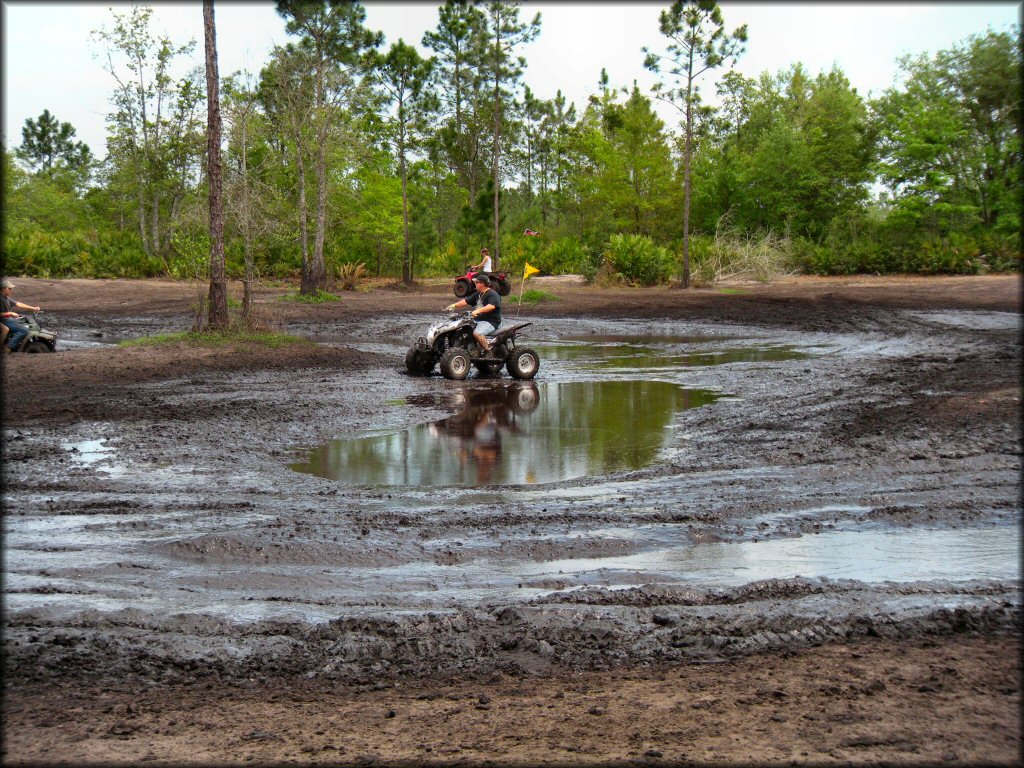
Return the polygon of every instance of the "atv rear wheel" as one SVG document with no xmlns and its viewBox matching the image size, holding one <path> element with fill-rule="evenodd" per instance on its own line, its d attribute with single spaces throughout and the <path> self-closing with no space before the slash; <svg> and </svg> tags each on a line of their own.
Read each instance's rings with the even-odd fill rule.
<svg viewBox="0 0 1024 768">
<path fill-rule="evenodd" d="M 470 283 L 466 278 L 459 278 L 455 280 L 454 291 L 454 295 L 458 298 L 463 298 L 471 293 L 472 291 Z"/>
<path fill-rule="evenodd" d="M 33 341 L 26 345 L 23 351 L 26 353 L 41 353 L 52 352 L 54 351 L 47 343 L 40 341 Z"/>
<path fill-rule="evenodd" d="M 459 347 L 454 347 L 447 350 L 442 356 L 440 362 L 440 369 L 443 376 L 448 379 L 458 380 L 462 380 L 466 379 L 472 367 L 470 359 L 466 351 Z"/>
<path fill-rule="evenodd" d="M 509 374 L 515 378 L 520 379 L 533 379 L 539 370 L 539 357 L 532 349 L 526 348 L 521 348 L 513 351 L 506 364 Z"/>
</svg>

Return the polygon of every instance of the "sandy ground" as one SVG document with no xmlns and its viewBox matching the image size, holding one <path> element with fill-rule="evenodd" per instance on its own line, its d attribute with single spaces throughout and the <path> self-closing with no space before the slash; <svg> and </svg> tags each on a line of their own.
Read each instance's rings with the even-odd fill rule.
<svg viewBox="0 0 1024 768">
<path fill-rule="evenodd" d="M 777 362 L 620 371 L 615 376 L 663 379 L 731 396 L 673 416 L 675 443 L 652 465 L 549 483 L 542 488 L 357 488 L 290 470 L 287 465 L 325 441 L 443 421 L 470 403 L 514 392 L 508 378 L 454 382 L 405 375 L 401 353 L 452 298 L 447 285 L 380 286 L 316 307 L 277 300 L 285 286 L 262 286 L 258 306 L 267 323 L 315 341 L 271 351 L 251 345 L 114 347 L 107 341 L 188 328 L 203 286 L 157 281 L 17 280 L 16 298 L 42 306 L 61 336 L 60 353 L 3 358 L 5 531 L 4 759 L 7 764 L 454 763 L 1020 763 L 1020 568 L 1005 564 L 1020 522 L 1020 279 L 1009 275 L 967 278 L 798 278 L 697 290 L 601 290 L 556 280 L 534 282 L 559 300 L 520 309 L 542 358 L 534 391 L 607 376 L 555 358 L 556 345 L 589 338 L 621 339 L 660 333 L 668 355 L 781 345 L 807 353 Z M 848 573 L 730 576 L 729 546 L 793 556 L 800 543 L 836 560 L 897 540 L 903 547 L 874 574 L 853 555 Z M 686 552 L 694 572 L 667 568 L 650 553 Z"/>
</svg>

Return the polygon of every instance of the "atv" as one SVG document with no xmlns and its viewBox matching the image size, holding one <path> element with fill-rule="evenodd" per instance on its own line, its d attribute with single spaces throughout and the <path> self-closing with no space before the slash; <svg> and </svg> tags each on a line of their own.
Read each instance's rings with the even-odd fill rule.
<svg viewBox="0 0 1024 768">
<path fill-rule="evenodd" d="M 28 326 L 28 333 L 23 338 L 15 352 L 33 353 L 55 352 L 57 336 L 55 332 L 42 329 L 38 318 L 41 312 L 35 314 L 22 316 L 15 319 L 20 323 Z"/>
<path fill-rule="evenodd" d="M 411 375 L 424 376 L 430 375 L 439 363 L 441 374 L 447 379 L 464 380 L 474 366 L 481 375 L 497 375 L 504 366 L 513 378 L 527 380 L 532 379 L 539 371 L 539 357 L 533 349 L 517 347 L 515 343 L 518 331 L 532 323 L 524 323 L 500 330 L 488 338 L 489 352 L 485 355 L 473 336 L 475 324 L 470 311 L 450 315 L 447 319 L 431 325 L 425 336 L 421 337 L 407 352 L 405 360 L 406 368 Z"/>
<path fill-rule="evenodd" d="M 511 293 L 512 287 L 512 283 L 505 271 L 495 272 L 485 272 L 481 273 L 468 269 L 465 275 L 455 278 L 454 291 L 454 295 L 460 299 L 465 297 L 474 291 L 473 278 L 478 274 L 483 274 L 489 277 L 495 290 L 503 297 L 507 296 Z"/>
</svg>

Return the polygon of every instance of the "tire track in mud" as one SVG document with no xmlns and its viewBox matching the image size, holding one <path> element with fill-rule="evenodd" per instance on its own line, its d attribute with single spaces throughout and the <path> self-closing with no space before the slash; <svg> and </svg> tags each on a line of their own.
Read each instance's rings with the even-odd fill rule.
<svg viewBox="0 0 1024 768">
<path fill-rule="evenodd" d="M 241 375 L 225 360 L 223 373 L 166 378 L 166 365 L 125 386 L 119 403 L 100 402 L 102 387 L 82 392 L 71 418 L 13 427 L 4 474 L 10 504 L 20 511 L 6 521 L 15 564 L 5 638 L 9 674 L 21 676 L 134 674 L 175 681 L 210 673 L 237 678 L 295 672 L 355 681 L 390 675 L 492 670 L 539 671 L 555 665 L 578 669 L 671 660 L 717 659 L 769 649 L 796 648 L 876 634 L 894 637 L 1010 628 L 1020 615 L 1019 590 L 1004 583 L 839 583 L 825 579 L 781 579 L 727 588 L 649 583 L 614 589 L 559 573 L 528 579 L 522 596 L 474 597 L 474 586 L 431 585 L 432 572 L 495 561 L 534 563 L 631 555 L 664 543 L 664 536 L 691 543 L 768 541 L 858 525 L 957 528 L 1019 523 L 1019 388 L 1011 362 L 1021 359 L 1016 332 L 980 319 L 981 328 L 951 326 L 938 315 L 845 306 L 794 317 L 802 305 L 785 302 L 760 309 L 763 316 L 787 306 L 783 329 L 722 324 L 673 320 L 682 334 L 705 331 L 802 344 L 832 343 L 832 351 L 818 358 L 765 365 L 734 365 L 688 371 L 674 380 L 736 396 L 677 416 L 675 427 L 684 437 L 663 462 L 645 469 L 521 490 L 394 490 L 343 487 L 289 471 L 286 464 L 300 449 L 369 428 L 398 429 L 449 413 L 442 397 L 429 407 L 401 405 L 401 399 L 473 385 L 406 378 L 381 352 L 329 347 L 336 368 L 317 366 L 315 353 L 265 369 L 255 359 Z M 394 316 L 344 326 L 346 338 L 407 337 L 423 324 L 422 316 Z M 54 445 L 100 435 L 114 454 L 93 465 L 74 463 Z M 591 329 L 633 332 L 645 322 L 546 321 L 555 338 Z M 580 375 L 551 365 L 542 376 Z M 388 574 L 413 586 L 388 590 Z M 337 327 L 322 325 L 315 333 L 340 336 Z"/>
</svg>

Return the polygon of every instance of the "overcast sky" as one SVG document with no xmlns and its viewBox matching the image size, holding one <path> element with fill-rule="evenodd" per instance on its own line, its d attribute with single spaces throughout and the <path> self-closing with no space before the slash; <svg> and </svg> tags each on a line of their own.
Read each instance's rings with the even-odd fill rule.
<svg viewBox="0 0 1024 768">
<path fill-rule="evenodd" d="M 839 66 L 862 96 L 877 95 L 895 83 L 898 57 L 905 54 L 934 53 L 986 30 L 1004 31 L 1019 22 L 1019 2 L 986 3 L 739 3 L 721 2 L 727 29 L 748 23 L 749 42 L 735 69 L 750 77 L 787 70 L 793 63 L 802 62 L 812 75 Z M 103 47 L 92 39 L 91 31 L 112 24 L 111 8 L 127 12 L 129 3 L 68 3 L 3 0 L 4 103 L 3 140 L 10 147 L 20 144 L 23 123 L 49 109 L 59 120 L 70 122 L 97 156 L 105 155 L 105 119 L 114 82 L 103 68 Z M 542 16 L 541 34 L 521 51 L 529 61 L 524 80 L 539 98 L 552 98 L 558 89 L 582 111 L 588 96 L 596 92 L 601 69 L 605 68 L 614 87 L 631 86 L 634 80 L 647 92 L 654 79 L 643 67 L 642 46 L 662 51 L 665 40 L 658 31 L 658 15 L 668 2 L 541 2 L 530 0 L 522 5 L 521 17 Z M 290 40 L 272 2 L 220 2 L 215 3 L 220 74 L 224 77 L 243 68 L 257 74 L 273 48 Z M 385 32 L 387 46 L 400 38 L 420 46 L 423 33 L 436 27 L 438 2 L 366 2 L 368 27 Z M 167 33 L 175 42 L 196 41 L 195 64 L 203 63 L 202 2 L 154 2 L 154 30 Z M 667 107 L 658 110 L 671 129 L 678 123 L 678 116 Z M 709 96 L 714 92 L 713 72 L 701 78 L 702 92 Z"/>
</svg>

